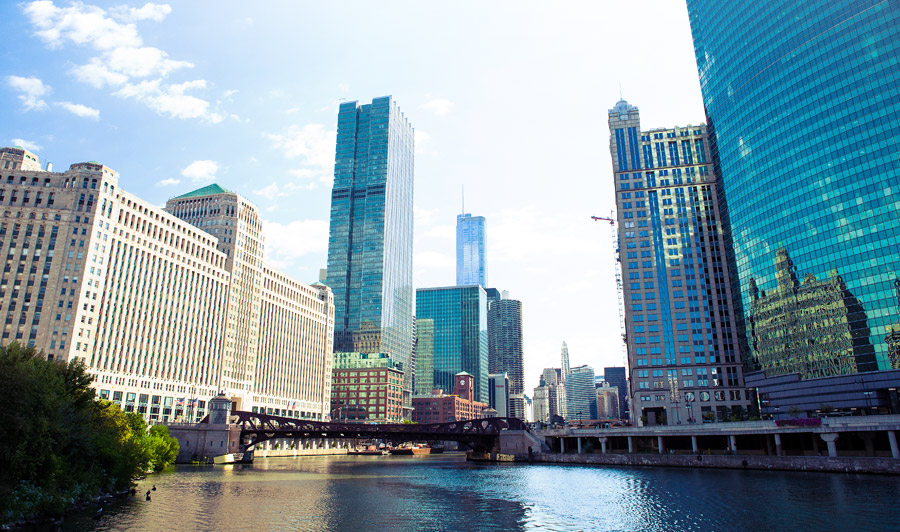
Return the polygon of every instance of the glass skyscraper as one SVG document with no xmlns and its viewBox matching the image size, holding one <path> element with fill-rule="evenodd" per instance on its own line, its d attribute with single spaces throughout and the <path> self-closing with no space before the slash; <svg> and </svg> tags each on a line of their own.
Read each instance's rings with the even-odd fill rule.
<svg viewBox="0 0 900 532">
<path fill-rule="evenodd" d="M 485 291 L 480 285 L 416 289 L 416 311 L 418 320 L 433 320 L 433 386 L 449 393 L 453 388 L 455 374 L 464 371 L 474 376 L 475 400 L 488 403 L 489 345 L 487 327 L 487 304 Z"/>
<path fill-rule="evenodd" d="M 804 379 L 900 368 L 900 143 L 900 2 L 880 0 L 780 1 L 748 2 L 726 8 L 714 0 L 687 0 L 702 92 L 711 134 L 711 151 L 733 241 L 734 289 L 739 293 L 752 367 L 772 376 L 797 373 Z"/>
<path fill-rule="evenodd" d="M 727 248 L 709 150 L 706 124 L 642 131 L 639 110 L 622 99 L 608 113 L 613 168 L 625 309 L 626 337 L 631 385 L 629 402 L 635 419 L 651 424 L 676 424 L 687 420 L 724 419 L 747 408 L 750 403 L 744 389 L 741 354 L 727 259 Z"/>
<path fill-rule="evenodd" d="M 524 363 L 522 321 L 522 305 L 521 301 L 509 299 L 490 302 L 488 310 L 489 366 L 490 374 L 508 374 L 509 416 L 525 420 L 524 387 Z"/>
<path fill-rule="evenodd" d="M 475 216 L 466 213 L 457 215 L 456 238 L 456 286 L 465 286 L 477 284 L 483 287 L 487 287 L 487 267 L 485 243 L 485 218 L 481 216 Z"/>
<path fill-rule="evenodd" d="M 413 302 L 414 292 L 412 276 L 413 232 L 414 148 L 413 129 L 390 96 L 373 99 L 372 104 L 358 105 L 356 101 L 342 103 L 339 109 L 333 190 L 332 195 L 326 284 L 333 290 L 335 301 L 335 351 L 373 353 L 387 351 L 403 370 L 404 406 L 409 406 L 413 376 L 410 371 L 413 342 Z"/>
</svg>

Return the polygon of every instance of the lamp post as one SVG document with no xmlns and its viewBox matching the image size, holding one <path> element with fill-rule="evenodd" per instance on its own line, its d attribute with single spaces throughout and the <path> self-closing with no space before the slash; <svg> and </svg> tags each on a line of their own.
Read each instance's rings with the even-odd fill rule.
<svg viewBox="0 0 900 532">
<path fill-rule="evenodd" d="M 582 418 L 582 413 L 583 412 L 579 411 L 577 413 L 579 421 L 579 426 L 582 427 L 583 427 Z"/>
</svg>

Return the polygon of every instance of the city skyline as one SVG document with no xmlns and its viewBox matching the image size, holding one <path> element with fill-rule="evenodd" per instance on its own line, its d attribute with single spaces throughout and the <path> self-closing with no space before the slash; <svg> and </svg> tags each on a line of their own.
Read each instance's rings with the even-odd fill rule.
<svg viewBox="0 0 900 532">
<path fill-rule="evenodd" d="M 159 206 L 180 192 L 215 182 L 256 202 L 266 223 L 267 261 L 296 278 L 313 283 L 326 263 L 329 200 L 339 99 L 369 101 L 374 97 L 393 94 L 416 129 L 416 228 L 414 286 L 446 286 L 454 283 L 454 230 L 460 186 L 467 185 L 467 209 L 490 219 L 490 275 L 529 307 L 523 322 L 526 382 L 535 382 L 541 368 L 557 364 L 559 342 L 565 338 L 580 358 L 596 367 L 623 364 L 615 310 L 587 302 L 615 300 L 612 248 L 608 232 L 590 222 L 590 216 L 612 210 L 612 194 L 604 177 L 609 166 L 604 134 L 592 125 L 604 112 L 583 113 L 583 101 L 599 94 L 608 102 L 622 93 L 641 104 L 650 122 L 672 124 L 704 120 L 685 6 L 675 2 L 652 2 L 634 6 L 597 6 L 587 3 L 562 10 L 535 3 L 480 6 L 478 21 L 445 6 L 400 6 L 390 14 L 361 3 L 353 11 L 398 32 L 375 31 L 376 23 L 340 40 L 341 9 L 320 5 L 242 10 L 238 4 L 213 12 L 194 5 L 173 5 L 129 15 L 112 9 L 118 2 L 86 2 L 81 10 L 102 9 L 104 15 L 77 20 L 78 25 L 106 24 L 123 30 L 103 42 L 74 42 L 75 27 L 53 34 L 44 30 L 60 28 L 60 18 L 27 10 L 31 3 L 0 5 L 0 24 L 7 37 L 6 59 L 0 82 L 7 145 L 36 144 L 42 160 L 65 166 L 77 161 L 100 160 L 130 178 L 132 192 Z M 651 31 L 641 48 L 666 48 L 665 56 L 648 54 L 641 68 L 623 56 L 603 66 L 584 63 L 583 51 L 609 49 L 631 33 L 616 22 L 639 14 L 664 31 Z M 140 46 L 166 55 L 148 57 L 141 68 L 120 72 L 109 57 Z M 553 101 L 555 112 L 525 120 L 521 110 L 539 100 Z M 282 67 L 283 49 L 292 49 L 301 71 Z M 672 89 L 664 93 L 649 88 L 659 75 L 672 81 Z M 541 287 L 550 274 L 563 281 L 553 295 Z M 491 83 L 473 83 L 451 73 L 461 70 Z M 555 312 L 561 296 L 573 310 L 569 317 Z M 371 49 L 375 63 L 356 54 L 361 45 Z M 544 187 L 550 176 L 558 176 L 565 186 Z M 534 79 L 535 66 L 548 71 L 546 79 Z M 522 51 L 510 61 L 507 45 Z M 56 1 L 56 9 L 78 9 Z M 102 66 L 115 75 L 101 78 Z"/>
</svg>

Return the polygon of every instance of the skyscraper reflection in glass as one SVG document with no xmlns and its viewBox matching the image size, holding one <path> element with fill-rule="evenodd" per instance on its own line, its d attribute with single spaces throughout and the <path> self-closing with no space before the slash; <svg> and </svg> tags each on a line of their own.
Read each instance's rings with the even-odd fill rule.
<svg viewBox="0 0 900 532">
<path fill-rule="evenodd" d="M 900 156 L 900 2 L 877 0 L 833 0 L 825 2 L 772 1 L 748 3 L 727 9 L 714 0 L 687 0 L 700 80 L 711 136 L 711 148 L 731 230 L 735 264 L 751 362 L 770 375 L 798 373 L 805 379 L 900 367 Z"/>
<path fill-rule="evenodd" d="M 456 286 L 466 286 L 476 284 L 487 287 L 487 269 L 485 235 L 485 218 L 481 216 L 473 216 L 468 213 L 457 215 L 456 238 Z"/>
<path fill-rule="evenodd" d="M 335 299 L 335 351 L 374 353 L 389 352 L 404 372 L 404 406 L 410 405 L 412 378 L 410 361 L 413 342 L 413 314 L 414 292 L 412 278 L 414 161 L 413 129 L 393 99 L 389 96 L 373 99 L 372 104 L 358 105 L 356 101 L 342 103 L 339 109 L 333 190 L 332 195 L 326 284 L 332 289 Z"/>
</svg>

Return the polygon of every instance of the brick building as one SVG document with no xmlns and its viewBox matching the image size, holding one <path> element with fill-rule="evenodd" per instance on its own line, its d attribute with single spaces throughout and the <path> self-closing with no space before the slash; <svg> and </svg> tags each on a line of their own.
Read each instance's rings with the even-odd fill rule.
<svg viewBox="0 0 900 532">
<path fill-rule="evenodd" d="M 454 377 L 454 384 L 453 395 L 445 395 L 441 389 L 435 389 L 430 397 L 421 397 L 413 398 L 413 408 L 412 421 L 419 423 L 441 423 L 461 420 L 482 418 L 482 411 L 489 406 L 485 403 L 474 401 L 474 391 L 475 387 L 474 376 L 465 372 L 459 372 Z"/>
</svg>

